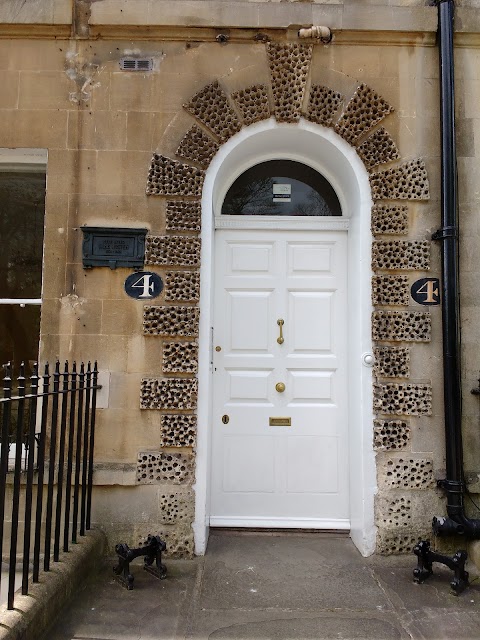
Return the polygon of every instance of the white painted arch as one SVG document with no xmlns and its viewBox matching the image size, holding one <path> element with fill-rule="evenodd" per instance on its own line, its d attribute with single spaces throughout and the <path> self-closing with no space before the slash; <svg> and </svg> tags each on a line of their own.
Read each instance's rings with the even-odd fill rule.
<svg viewBox="0 0 480 640">
<path fill-rule="evenodd" d="M 349 316 L 348 339 L 349 360 L 348 367 L 350 458 L 350 504 L 351 538 L 361 553 L 366 556 L 375 551 L 374 496 L 376 489 L 376 478 L 372 436 L 373 425 L 371 369 L 363 363 L 363 356 L 372 351 L 371 328 L 371 241 L 370 222 L 372 202 L 367 171 L 354 149 L 331 129 L 302 120 L 297 124 L 279 124 L 272 118 L 243 129 L 222 145 L 206 172 L 202 198 L 201 294 L 199 340 L 199 386 L 194 528 L 196 553 L 201 555 L 205 552 L 208 536 L 211 430 L 211 377 L 212 346 L 211 333 L 213 304 L 212 285 L 215 265 L 213 264 L 214 214 L 219 212 L 227 191 L 236 178 L 253 165 L 272 159 L 284 159 L 295 160 L 310 166 L 328 179 L 338 195 L 342 208 L 343 216 L 349 218 L 348 299 Z"/>
</svg>

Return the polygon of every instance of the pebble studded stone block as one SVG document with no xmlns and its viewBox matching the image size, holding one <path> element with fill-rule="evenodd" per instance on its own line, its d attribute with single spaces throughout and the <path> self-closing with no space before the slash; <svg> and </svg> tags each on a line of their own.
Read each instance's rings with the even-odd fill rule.
<svg viewBox="0 0 480 640">
<path fill-rule="evenodd" d="M 283 44 L 269 42 L 267 46 L 267 54 L 270 68 L 271 82 L 274 100 L 274 111 L 276 120 L 280 122 L 298 122 L 300 118 L 308 73 L 313 49 L 312 45 L 306 45 L 294 43 Z"/>
<path fill-rule="evenodd" d="M 179 162 L 158 154 L 155 154 L 152 159 L 147 181 L 146 191 L 146 195 L 176 196 L 200 196 L 202 192 L 204 177 L 204 171 L 183 163 Z"/>
<path fill-rule="evenodd" d="M 331 127 L 333 124 L 334 117 L 344 99 L 343 95 L 325 86 L 319 85 L 313 85 L 310 90 L 308 107 L 305 116 L 308 120 L 324 126 Z"/>
<path fill-rule="evenodd" d="M 387 102 L 372 89 L 365 84 L 361 84 L 357 89 L 345 108 L 344 112 L 335 127 L 335 131 L 347 141 L 351 144 L 356 144 L 360 137 L 365 134 L 394 110 Z"/>
<path fill-rule="evenodd" d="M 394 530 L 398 529 L 402 530 L 406 527 L 411 527 L 412 517 L 412 500 L 407 496 L 401 496 L 397 498 L 389 498 L 384 495 L 376 499 L 376 506 L 378 513 L 377 518 L 377 522 L 387 529 Z"/>
<path fill-rule="evenodd" d="M 430 384 L 398 383 L 392 383 L 378 384 L 374 384 L 374 410 L 384 414 L 421 416 L 420 415 L 432 415 L 432 388 Z"/>
<path fill-rule="evenodd" d="M 383 555 L 411 555 L 416 544 L 422 540 L 431 540 L 432 535 L 431 531 L 425 530 L 420 531 L 406 532 L 395 531 L 396 532 L 386 531 L 377 533 L 377 538 L 376 553 Z"/>
<path fill-rule="evenodd" d="M 173 490 L 163 492 L 159 497 L 159 505 L 161 514 L 160 519 L 160 524 L 188 524 L 194 520 L 194 497 L 191 492 L 180 492 Z"/>
<path fill-rule="evenodd" d="M 408 232 L 408 206 L 402 206 L 381 204 L 377 204 L 372 207 L 371 224 L 371 230 L 374 235 L 406 235 Z"/>
<path fill-rule="evenodd" d="M 403 450 L 409 445 L 410 439 L 410 428 L 407 422 L 398 420 L 374 420 L 374 449 L 378 451 Z"/>
<path fill-rule="evenodd" d="M 161 432 L 160 447 L 195 447 L 196 443 L 197 425 L 197 417 L 193 415 L 177 414 L 170 414 L 161 416 Z"/>
<path fill-rule="evenodd" d="M 431 245 L 430 241 L 409 241 L 391 240 L 389 241 L 375 241 L 372 245 L 372 269 L 391 270 L 430 270 L 430 249 Z"/>
<path fill-rule="evenodd" d="M 194 307 L 172 306 L 144 306 L 143 321 L 143 331 L 144 335 L 172 337 L 180 336 L 185 337 L 198 337 L 199 308 Z"/>
<path fill-rule="evenodd" d="M 137 467 L 137 484 L 160 484 L 165 483 L 177 485 L 190 483 L 193 479 L 194 459 L 190 454 L 178 453 L 156 452 L 141 452 L 138 454 Z"/>
<path fill-rule="evenodd" d="M 180 379 L 162 380 L 151 378 L 144 378 L 141 382 L 140 409 L 151 409 L 170 410 L 174 409 L 183 410 L 190 410 L 195 409 L 197 404 L 198 384 L 196 379 Z"/>
<path fill-rule="evenodd" d="M 170 271 L 166 273 L 165 284 L 165 301 L 199 302 L 200 297 L 200 276 L 199 272 L 191 271 Z"/>
<path fill-rule="evenodd" d="M 232 96 L 236 107 L 242 118 L 244 125 L 248 126 L 256 122 L 269 118 L 271 114 L 267 88 L 265 85 L 257 84 L 233 93 Z"/>
<path fill-rule="evenodd" d="M 184 107 L 189 112 L 201 122 L 216 136 L 223 142 L 227 140 L 241 129 L 241 124 L 234 110 L 230 104 L 227 96 L 219 85 L 218 80 L 206 86 L 193 97 Z"/>
<path fill-rule="evenodd" d="M 397 456 L 387 459 L 384 465 L 379 466 L 379 484 L 388 489 L 423 490 L 433 488 L 435 484 L 433 473 L 433 461 L 429 458 L 422 458 L 407 455 L 407 456 Z"/>
<path fill-rule="evenodd" d="M 393 311 L 375 311 L 372 316 L 372 336 L 373 340 L 399 341 L 414 342 L 429 342 L 431 339 L 431 314 L 427 312 Z"/>
<path fill-rule="evenodd" d="M 219 148 L 218 143 L 214 140 L 201 129 L 197 125 L 193 125 L 182 139 L 175 153 L 179 157 L 193 162 L 199 165 L 202 169 L 206 169 L 217 152 Z"/>
<path fill-rule="evenodd" d="M 201 242 L 200 238 L 185 236 L 147 236 L 145 247 L 145 264 L 148 265 L 165 266 L 163 265 L 174 266 L 199 267 L 200 263 Z"/>
<path fill-rule="evenodd" d="M 201 205 L 200 201 L 194 201 L 190 200 L 184 201 L 177 200 L 173 201 L 167 201 L 166 206 L 166 231 L 188 231 L 199 232 L 201 229 Z"/>
<path fill-rule="evenodd" d="M 392 305 L 399 306 L 408 306 L 410 298 L 408 276 L 387 275 L 383 276 L 372 276 L 372 304 L 388 306 Z"/>
<path fill-rule="evenodd" d="M 402 377 L 406 378 L 410 377 L 410 349 L 406 347 L 379 346 L 374 348 L 374 354 L 375 358 L 374 367 L 374 372 L 377 377 L 392 377 L 397 378 Z"/>
<path fill-rule="evenodd" d="M 164 342 L 163 347 L 162 371 L 165 373 L 197 373 L 198 367 L 198 344 L 196 341 L 192 342 L 184 342 L 176 341 L 174 342 Z"/>
<path fill-rule="evenodd" d="M 370 183 L 373 200 L 379 200 L 383 199 L 392 200 L 426 200 L 430 199 L 429 184 L 425 163 L 420 159 L 416 159 L 402 164 L 397 167 L 393 167 L 370 175 Z"/>
<path fill-rule="evenodd" d="M 382 127 L 368 136 L 357 148 L 357 152 L 362 160 L 368 171 L 379 165 L 388 163 L 396 160 L 400 158 L 400 154 L 396 145 L 390 134 Z"/>
</svg>

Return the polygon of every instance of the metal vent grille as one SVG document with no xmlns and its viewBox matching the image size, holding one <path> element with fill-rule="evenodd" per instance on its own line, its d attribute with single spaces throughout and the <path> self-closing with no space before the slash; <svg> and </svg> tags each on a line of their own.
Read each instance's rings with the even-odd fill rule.
<svg viewBox="0 0 480 640">
<path fill-rule="evenodd" d="M 122 58 L 120 61 L 120 69 L 126 71 L 151 71 L 153 68 L 153 60 L 150 58 Z"/>
</svg>

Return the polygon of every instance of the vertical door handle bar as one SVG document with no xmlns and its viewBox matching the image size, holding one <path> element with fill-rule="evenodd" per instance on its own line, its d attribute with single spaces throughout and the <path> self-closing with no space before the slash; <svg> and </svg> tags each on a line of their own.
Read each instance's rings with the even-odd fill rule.
<svg viewBox="0 0 480 640">
<path fill-rule="evenodd" d="M 278 327 L 279 325 L 280 332 L 279 336 L 277 339 L 277 343 L 279 344 L 283 344 L 284 342 L 283 334 L 282 329 L 283 329 L 284 321 L 283 319 L 278 319 L 277 322 Z"/>
</svg>

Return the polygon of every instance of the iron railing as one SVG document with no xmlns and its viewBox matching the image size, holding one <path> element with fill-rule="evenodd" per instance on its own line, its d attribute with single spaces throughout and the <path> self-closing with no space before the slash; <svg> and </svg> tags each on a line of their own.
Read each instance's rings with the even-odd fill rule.
<svg viewBox="0 0 480 640">
<path fill-rule="evenodd" d="M 99 387 L 97 363 L 85 367 L 83 362 L 78 371 L 74 362 L 71 371 L 67 361 L 62 372 L 58 360 L 52 376 L 47 362 L 40 380 L 38 365 L 34 365 L 27 390 L 24 363 L 14 386 L 11 364 L 5 365 L 3 384 L 3 396 L 0 400 L 0 544 L 3 559 L 4 537 L 8 549 L 8 533 L 5 525 L 10 525 L 10 549 L 5 558 L 8 569 L 8 609 L 14 608 L 16 564 L 22 563 L 22 595 L 28 594 L 29 581 L 38 582 L 42 558 L 44 571 L 49 571 L 51 560 L 58 562 L 62 542 L 64 551 L 68 551 L 70 542 L 77 543 L 77 534 L 83 537 L 91 522 L 92 486 L 96 398 Z M 23 523 L 23 546 L 20 540 Z"/>
</svg>

